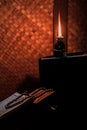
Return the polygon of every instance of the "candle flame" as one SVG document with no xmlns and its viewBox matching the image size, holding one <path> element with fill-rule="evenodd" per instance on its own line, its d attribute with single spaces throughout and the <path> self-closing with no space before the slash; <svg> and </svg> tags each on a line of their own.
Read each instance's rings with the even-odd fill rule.
<svg viewBox="0 0 87 130">
<path fill-rule="evenodd" d="M 62 36 L 62 32 L 61 23 L 60 13 L 59 11 L 58 18 L 58 37 L 64 37 Z"/>
</svg>

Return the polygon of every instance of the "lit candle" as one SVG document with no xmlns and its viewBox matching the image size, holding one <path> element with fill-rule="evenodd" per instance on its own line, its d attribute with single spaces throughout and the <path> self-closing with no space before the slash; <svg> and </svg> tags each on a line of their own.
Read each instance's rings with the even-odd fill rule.
<svg viewBox="0 0 87 130">
<path fill-rule="evenodd" d="M 57 56 L 64 56 L 65 48 L 64 40 L 64 36 L 62 34 L 61 19 L 60 18 L 60 13 L 59 11 L 58 18 L 58 32 L 56 40 L 56 43 L 54 49 L 54 55 Z"/>
<path fill-rule="evenodd" d="M 58 18 L 58 37 L 59 39 L 63 39 L 64 38 L 62 34 L 62 29 L 61 24 L 60 13 L 59 11 Z"/>
</svg>

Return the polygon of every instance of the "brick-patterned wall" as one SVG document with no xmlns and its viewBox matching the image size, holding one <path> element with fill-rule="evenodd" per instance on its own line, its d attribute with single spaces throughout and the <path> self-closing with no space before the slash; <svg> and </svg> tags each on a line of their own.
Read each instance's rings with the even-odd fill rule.
<svg viewBox="0 0 87 130">
<path fill-rule="evenodd" d="M 70 52 L 81 51 L 85 51 L 83 52 L 87 53 L 87 0 L 68 0 L 68 51 Z"/>
<path fill-rule="evenodd" d="M 1 100 L 6 97 L 17 89 L 17 84 L 18 84 L 28 75 L 32 77 L 39 78 L 38 60 L 40 56 L 41 57 L 51 55 L 53 54 L 53 0 L 0 0 L 0 100 Z"/>
</svg>

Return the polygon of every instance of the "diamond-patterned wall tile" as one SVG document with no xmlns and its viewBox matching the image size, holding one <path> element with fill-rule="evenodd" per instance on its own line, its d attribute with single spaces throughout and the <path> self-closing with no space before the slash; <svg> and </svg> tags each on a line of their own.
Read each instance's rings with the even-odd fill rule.
<svg viewBox="0 0 87 130">
<path fill-rule="evenodd" d="M 0 2 L 0 64 L 4 67 L 0 68 L 0 78 L 0 87 L 1 88 L 6 89 L 6 93 L 13 92 L 16 88 L 18 83 L 19 83 L 24 79 L 26 75 L 28 75 L 32 77 L 39 78 L 38 59 L 41 57 L 51 55 L 53 54 L 53 0 L 32 0 L 8 0 L 5 2 L 2 0 Z M 6 72 L 3 75 L 2 72 L 5 67 Z M 3 91 L 0 88 L 0 93 Z M 5 98 L 6 95 L 3 94 Z M 9 91 L 7 92 L 7 88 Z"/>
<path fill-rule="evenodd" d="M 86 29 L 87 25 L 87 0 L 75 0 L 71 1 L 73 0 L 68 0 L 68 14 L 69 12 L 68 17 L 68 51 L 71 52 L 82 51 L 86 53 L 87 53 L 87 27 Z"/>
</svg>

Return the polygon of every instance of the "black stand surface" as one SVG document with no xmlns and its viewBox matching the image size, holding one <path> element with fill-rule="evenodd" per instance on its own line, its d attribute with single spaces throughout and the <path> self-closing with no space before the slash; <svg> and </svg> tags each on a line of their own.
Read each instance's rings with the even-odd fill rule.
<svg viewBox="0 0 87 130">
<path fill-rule="evenodd" d="M 39 59 L 40 73 L 40 79 L 42 84 L 45 84 L 43 85 L 48 87 L 46 88 L 53 87 L 57 94 L 57 105 L 62 109 L 60 110 L 64 110 L 64 112 L 66 115 L 66 121 L 68 118 L 68 122 L 72 122 L 72 127 L 78 121 L 81 126 L 81 122 L 85 119 L 84 116 L 86 117 L 85 112 L 86 114 L 86 102 L 87 96 L 86 92 L 87 80 L 87 55 L 85 54 L 80 55 L 75 55 L 71 54 L 73 55 L 69 55 L 61 57 L 53 57 L 55 56 L 48 57 L 44 57 Z"/>
</svg>

